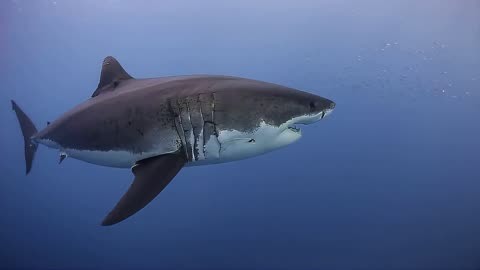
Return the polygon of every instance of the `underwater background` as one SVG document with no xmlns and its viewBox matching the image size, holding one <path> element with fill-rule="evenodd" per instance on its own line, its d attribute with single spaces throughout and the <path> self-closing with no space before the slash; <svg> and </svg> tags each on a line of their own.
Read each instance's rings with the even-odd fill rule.
<svg viewBox="0 0 480 270">
<path fill-rule="evenodd" d="M 376 0 L 220 1 L 126 1 L 6 0 L 0 2 L 0 148 L 2 152 L 0 166 L 0 268 L 105 269 L 480 269 L 480 0 L 420 0 L 390 1 Z M 136 215 L 113 227 L 99 227 L 101 221 L 127 189 L 133 177 L 129 170 L 95 166 L 71 158 L 58 165 L 58 152 L 42 146 L 37 153 L 31 174 L 25 176 L 22 135 L 9 99 L 15 99 L 39 128 L 90 96 L 98 84 L 102 59 L 109 54 L 114 56 L 134 78 L 189 74 L 224 74 L 263 80 L 304 90 L 332 99 L 337 105 L 333 114 L 318 123 L 303 128 L 303 138 L 293 145 L 259 157 L 230 163 L 184 169 L 156 199 Z"/>
</svg>

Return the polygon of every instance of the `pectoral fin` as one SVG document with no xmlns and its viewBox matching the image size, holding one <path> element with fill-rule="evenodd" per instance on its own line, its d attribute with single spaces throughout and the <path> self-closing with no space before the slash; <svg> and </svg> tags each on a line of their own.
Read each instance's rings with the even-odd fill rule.
<svg viewBox="0 0 480 270">
<path fill-rule="evenodd" d="M 129 217 L 137 212 L 147 205 L 151 201 L 167 186 L 184 165 L 186 161 L 183 155 L 179 154 L 167 154 L 158 156 L 139 161 L 132 169 L 133 173 L 135 176 L 133 183 L 114 208 L 105 218 L 102 223 L 103 226 L 107 226 L 115 224 Z"/>
</svg>

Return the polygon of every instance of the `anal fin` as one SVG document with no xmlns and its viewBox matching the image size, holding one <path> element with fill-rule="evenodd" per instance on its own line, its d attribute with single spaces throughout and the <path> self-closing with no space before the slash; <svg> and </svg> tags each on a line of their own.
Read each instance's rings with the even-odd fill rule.
<svg viewBox="0 0 480 270">
<path fill-rule="evenodd" d="M 102 223 L 103 226 L 107 226 L 115 224 L 131 216 L 143 208 L 157 196 L 171 181 L 185 164 L 187 159 L 181 154 L 167 154 L 158 156 L 139 161 L 132 169 L 132 171 L 135 176 L 133 183 L 114 208 L 105 218 Z"/>
</svg>

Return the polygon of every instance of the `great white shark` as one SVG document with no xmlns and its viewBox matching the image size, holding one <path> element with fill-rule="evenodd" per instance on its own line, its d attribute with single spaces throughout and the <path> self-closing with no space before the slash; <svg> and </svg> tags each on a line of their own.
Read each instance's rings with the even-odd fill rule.
<svg viewBox="0 0 480 270">
<path fill-rule="evenodd" d="M 203 75 L 177 76 L 143 79 L 135 79 L 127 73 L 115 58 L 109 56 L 104 59 L 99 83 L 91 98 L 65 113 L 39 132 L 30 119 L 15 102 L 11 101 L 22 131 L 25 147 L 26 174 L 30 172 L 37 147 L 42 144 L 60 151 L 60 163 L 66 156 L 94 164 L 112 167 L 131 168 L 134 175 L 133 183 L 114 208 L 103 220 L 102 225 L 111 225 L 124 220 L 143 208 L 159 194 L 183 167 L 228 162 L 260 155 L 290 144 L 298 140 L 302 135 L 299 124 L 309 124 L 319 121 L 332 112 L 335 106 L 333 101 L 316 95 L 276 84 L 238 77 Z"/>
</svg>

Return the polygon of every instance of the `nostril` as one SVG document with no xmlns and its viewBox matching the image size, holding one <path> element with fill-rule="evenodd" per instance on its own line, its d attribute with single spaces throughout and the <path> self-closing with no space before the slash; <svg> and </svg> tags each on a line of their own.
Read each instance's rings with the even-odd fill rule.
<svg viewBox="0 0 480 270">
<path fill-rule="evenodd" d="M 335 102 L 331 102 L 330 107 L 330 109 L 334 109 L 336 105 Z"/>
</svg>

